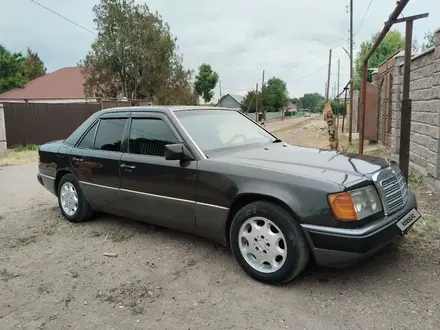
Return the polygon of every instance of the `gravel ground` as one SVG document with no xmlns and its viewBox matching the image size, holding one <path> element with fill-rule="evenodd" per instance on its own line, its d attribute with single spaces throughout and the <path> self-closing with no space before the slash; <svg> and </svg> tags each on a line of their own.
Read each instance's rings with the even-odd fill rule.
<svg viewBox="0 0 440 330">
<path fill-rule="evenodd" d="M 36 179 L 37 164 L 0 167 L 0 329 L 301 329 L 440 329 L 440 276 L 439 244 L 432 244 L 434 239 L 440 240 L 431 222 L 417 224 L 410 234 L 380 254 L 355 267 L 342 270 L 321 268 L 311 264 L 302 275 L 290 284 L 279 287 L 267 286 L 252 280 L 238 267 L 228 250 L 198 237 L 121 218 L 105 215 L 85 223 L 74 225 L 62 219 L 55 198 L 39 185 Z M 440 196 L 420 179 L 414 178 L 414 187 L 418 194 L 422 210 L 435 220 L 438 213 Z M 298 141 L 308 141 L 312 136 L 304 137 L 297 132 L 295 136 Z M 117 258 L 104 257 L 103 252 L 117 253 Z"/>
</svg>

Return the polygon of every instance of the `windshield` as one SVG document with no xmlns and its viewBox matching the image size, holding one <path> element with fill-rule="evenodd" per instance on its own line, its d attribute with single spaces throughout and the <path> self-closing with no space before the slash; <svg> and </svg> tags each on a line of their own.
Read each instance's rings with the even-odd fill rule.
<svg viewBox="0 0 440 330">
<path fill-rule="evenodd" d="M 191 110 L 187 111 L 180 111 L 174 112 L 182 124 L 201 149 L 205 152 L 254 143 L 267 143 L 274 142 L 276 139 L 258 125 L 241 114 L 237 111 L 219 110 Z"/>
</svg>

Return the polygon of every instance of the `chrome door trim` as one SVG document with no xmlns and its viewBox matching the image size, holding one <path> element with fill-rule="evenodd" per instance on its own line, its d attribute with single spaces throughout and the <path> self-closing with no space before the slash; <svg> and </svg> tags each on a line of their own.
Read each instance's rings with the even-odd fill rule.
<svg viewBox="0 0 440 330">
<path fill-rule="evenodd" d="M 51 180 L 55 180 L 57 178 L 44 174 L 43 174 L 39 172 L 39 175 L 43 177 Z"/>
<path fill-rule="evenodd" d="M 78 181 L 82 184 L 89 185 L 96 187 L 107 189 L 114 190 L 120 190 L 119 188 L 107 186 L 97 184 L 89 182 L 82 181 Z"/>
<path fill-rule="evenodd" d="M 172 200 L 185 203 L 191 203 L 197 205 L 215 208 L 226 210 L 229 210 L 229 208 L 218 205 L 200 202 L 194 200 L 190 200 L 173 197 L 167 196 L 148 193 L 137 191 L 131 190 L 112 187 L 96 184 L 88 182 L 80 181 L 81 184 L 89 185 L 101 188 L 122 191 L 120 192 L 125 192 L 129 193 L 138 194 L 151 197 Z"/>
</svg>

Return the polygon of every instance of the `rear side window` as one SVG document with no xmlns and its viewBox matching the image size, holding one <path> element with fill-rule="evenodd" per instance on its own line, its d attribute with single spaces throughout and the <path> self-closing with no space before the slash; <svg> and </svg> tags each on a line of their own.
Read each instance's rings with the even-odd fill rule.
<svg viewBox="0 0 440 330">
<path fill-rule="evenodd" d="M 78 148 L 87 149 L 92 149 L 93 147 L 93 143 L 95 135 L 95 133 L 98 123 L 95 123 L 92 127 L 87 133 L 79 144 L 78 147 Z"/>
<path fill-rule="evenodd" d="M 176 143 L 178 141 L 167 124 L 163 120 L 156 118 L 136 118 L 132 120 L 129 143 L 129 152 L 133 154 L 137 154 L 155 156 L 164 157 L 165 149 L 165 145 Z"/>
<path fill-rule="evenodd" d="M 116 151 L 120 153 L 123 136 L 125 126 L 127 119 L 112 119 L 101 119 L 98 128 L 94 145 L 94 149 L 104 150 L 109 151 Z"/>
<path fill-rule="evenodd" d="M 78 141 L 78 140 L 96 119 L 99 115 L 99 113 L 96 113 L 92 115 L 81 124 L 65 141 L 63 142 L 69 145 L 75 145 Z"/>
</svg>

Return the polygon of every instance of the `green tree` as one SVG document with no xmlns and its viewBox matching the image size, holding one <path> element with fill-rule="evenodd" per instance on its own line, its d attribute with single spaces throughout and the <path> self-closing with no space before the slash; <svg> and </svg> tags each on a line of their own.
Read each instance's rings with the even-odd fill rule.
<svg viewBox="0 0 440 330">
<path fill-rule="evenodd" d="M 404 48 L 404 38 L 399 31 L 395 30 L 389 32 L 378 47 L 369 60 L 368 66 L 371 68 L 376 68 L 383 62 L 398 51 Z M 379 33 L 377 33 L 372 36 L 370 40 L 365 41 L 361 43 L 360 49 L 356 56 L 355 63 L 354 86 L 354 90 L 359 90 L 362 77 L 362 73 L 363 61 L 365 57 L 372 47 L 375 41 L 379 35 Z"/>
<path fill-rule="evenodd" d="M 151 13 L 147 5 L 136 4 L 133 0 L 101 0 L 99 4 L 94 6 L 93 11 L 95 16 L 94 20 L 98 36 L 92 45 L 89 53 L 79 64 L 85 77 L 85 91 L 87 95 L 94 96 L 114 97 L 123 96 L 130 98 L 146 98 L 155 103 L 165 103 L 172 104 L 194 102 L 193 89 L 190 82 L 191 73 L 182 66 L 182 57 L 178 55 L 177 39 L 171 34 L 169 26 L 157 12 Z"/>
<path fill-rule="evenodd" d="M 417 38 L 414 38 L 413 43 L 413 51 L 418 52 L 422 52 L 427 50 L 427 49 L 432 47 L 435 46 L 435 38 L 432 32 L 430 31 L 426 33 L 425 34 L 423 43 L 420 45 Z"/>
<path fill-rule="evenodd" d="M 199 68 L 199 72 L 196 77 L 194 85 L 196 93 L 204 99 L 205 103 L 210 102 L 214 95 L 213 89 L 216 87 L 219 77 L 217 73 L 213 70 L 209 64 L 203 63 Z"/>
<path fill-rule="evenodd" d="M 0 93 L 7 91 L 14 88 L 20 88 L 24 86 L 29 80 L 25 74 L 23 69 L 24 63 L 26 59 L 23 57 L 22 53 L 13 53 L 7 50 L 4 46 L 0 45 Z"/>
<path fill-rule="evenodd" d="M 339 101 L 338 103 L 336 100 L 332 100 L 331 102 L 330 100 L 330 104 L 332 108 L 332 110 L 335 115 L 339 115 L 343 116 L 347 113 L 345 113 L 346 109 L 345 110 L 344 102 Z"/>
<path fill-rule="evenodd" d="M 251 112 L 255 113 L 257 108 L 257 100 L 261 100 L 261 93 L 259 92 L 256 93 L 255 91 L 251 90 L 252 91 L 248 91 L 241 105 L 241 109 L 246 112 L 253 113 Z"/>
<path fill-rule="evenodd" d="M 299 105 L 298 107 L 302 109 L 307 109 L 313 112 L 317 112 L 321 110 L 321 105 L 324 101 L 326 99 L 321 94 L 314 92 L 316 93 L 305 93 L 299 100 Z"/>
<path fill-rule="evenodd" d="M 288 104 L 288 95 L 287 86 L 285 82 L 279 78 L 273 77 L 266 82 L 268 83 L 264 86 L 263 93 L 263 104 L 266 111 L 271 112 L 279 111 Z"/>
<path fill-rule="evenodd" d="M 292 104 L 297 105 L 298 105 L 299 101 L 299 98 L 292 98 L 289 100 Z"/>
<path fill-rule="evenodd" d="M 24 66 L 24 73 L 30 81 L 31 80 L 32 80 L 42 76 L 45 75 L 47 70 L 39 56 L 37 52 L 34 53 L 29 47 L 27 50 L 27 55 L 25 60 L 23 64 Z"/>
</svg>

